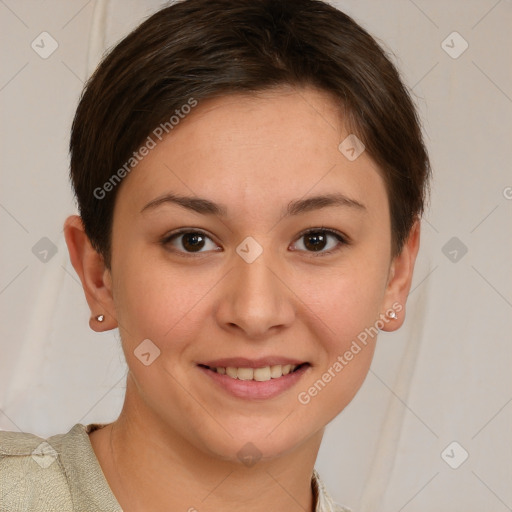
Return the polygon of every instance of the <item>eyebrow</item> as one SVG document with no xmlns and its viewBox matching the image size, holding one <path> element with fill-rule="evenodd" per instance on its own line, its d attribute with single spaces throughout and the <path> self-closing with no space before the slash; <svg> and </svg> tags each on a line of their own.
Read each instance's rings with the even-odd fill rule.
<svg viewBox="0 0 512 512">
<path fill-rule="evenodd" d="M 366 206 L 358 201 L 339 193 L 334 193 L 315 196 L 291 201 L 288 205 L 284 213 L 284 217 L 293 216 L 328 207 L 347 207 L 362 211 L 366 211 Z M 200 214 L 207 215 L 215 215 L 221 217 L 227 217 L 227 207 L 204 198 L 185 196 L 172 193 L 168 193 L 149 202 L 142 208 L 141 213 L 151 209 L 154 209 L 164 204 L 175 204 Z"/>
</svg>

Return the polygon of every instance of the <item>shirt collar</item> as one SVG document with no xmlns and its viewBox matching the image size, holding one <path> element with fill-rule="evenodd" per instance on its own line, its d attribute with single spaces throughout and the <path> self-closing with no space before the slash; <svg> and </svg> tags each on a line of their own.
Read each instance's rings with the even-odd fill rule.
<svg viewBox="0 0 512 512">
<path fill-rule="evenodd" d="M 74 425 L 67 434 L 60 434 L 52 437 L 47 440 L 60 454 L 60 458 L 68 483 L 73 504 L 73 510 L 96 510 L 100 512 L 123 512 L 108 484 L 91 444 L 88 433 L 107 424 L 94 424 L 84 425 L 79 423 Z"/>
<path fill-rule="evenodd" d="M 333 501 L 319 475 L 317 471 L 314 468 L 313 473 L 312 484 L 314 500 L 316 503 L 315 512 L 351 512 L 350 510 L 342 508 L 333 502 Z"/>
</svg>

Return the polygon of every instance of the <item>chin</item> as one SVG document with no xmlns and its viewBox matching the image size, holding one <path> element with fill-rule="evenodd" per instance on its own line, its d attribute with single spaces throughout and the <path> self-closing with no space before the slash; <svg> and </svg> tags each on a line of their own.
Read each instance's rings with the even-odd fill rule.
<svg viewBox="0 0 512 512">
<path fill-rule="evenodd" d="M 249 467 L 257 461 L 269 461 L 286 455 L 297 449 L 323 427 L 316 428 L 312 426 L 309 430 L 304 423 L 299 431 L 295 420 L 287 423 L 285 412 L 281 417 L 256 421 L 251 421 L 248 417 L 243 420 L 238 420 L 238 424 L 228 427 L 229 434 L 224 431 L 219 435 L 213 435 L 202 439 L 204 450 L 215 457 L 223 460 L 242 464 Z"/>
</svg>

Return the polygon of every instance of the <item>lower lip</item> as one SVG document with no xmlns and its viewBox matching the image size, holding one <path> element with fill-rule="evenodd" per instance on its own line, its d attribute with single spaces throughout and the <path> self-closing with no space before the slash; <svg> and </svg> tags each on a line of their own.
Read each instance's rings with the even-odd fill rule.
<svg viewBox="0 0 512 512">
<path fill-rule="evenodd" d="M 265 400 L 275 397 L 294 386 L 309 368 L 309 365 L 304 365 L 295 371 L 281 377 L 265 381 L 243 380 L 235 379 L 224 374 L 223 375 L 202 366 L 198 366 L 199 369 L 226 391 L 237 398 L 259 400 Z"/>
</svg>

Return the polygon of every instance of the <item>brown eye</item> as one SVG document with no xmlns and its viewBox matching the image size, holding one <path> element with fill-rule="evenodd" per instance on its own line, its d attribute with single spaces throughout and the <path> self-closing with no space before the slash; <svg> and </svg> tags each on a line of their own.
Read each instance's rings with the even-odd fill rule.
<svg viewBox="0 0 512 512">
<path fill-rule="evenodd" d="M 309 250 L 316 251 L 320 251 L 324 249 L 327 243 L 328 236 L 322 232 L 313 232 L 308 234 L 303 237 L 305 241 L 304 246 Z"/>
<path fill-rule="evenodd" d="M 301 234 L 298 240 L 303 242 L 298 243 L 298 250 L 302 250 L 309 252 L 317 253 L 320 255 L 329 254 L 335 251 L 345 244 L 347 243 L 342 235 L 334 231 L 323 229 L 314 229 Z"/>
<path fill-rule="evenodd" d="M 164 246 L 172 246 L 174 251 L 188 253 L 192 253 L 207 252 L 202 250 L 206 247 L 207 250 L 216 250 L 216 244 L 214 244 L 210 237 L 203 233 L 198 231 L 192 231 L 183 231 L 172 234 L 166 237 L 162 242 Z M 207 245 L 210 241 L 210 246 Z"/>
<path fill-rule="evenodd" d="M 191 251 L 193 252 L 201 250 L 205 244 L 205 238 L 202 234 L 198 233 L 187 233 L 182 235 L 182 240 L 181 244 L 187 251 Z"/>
</svg>

